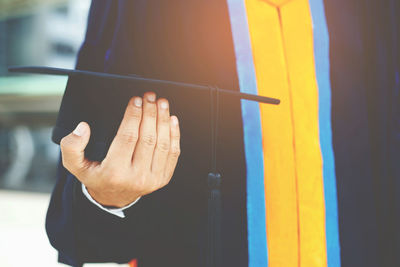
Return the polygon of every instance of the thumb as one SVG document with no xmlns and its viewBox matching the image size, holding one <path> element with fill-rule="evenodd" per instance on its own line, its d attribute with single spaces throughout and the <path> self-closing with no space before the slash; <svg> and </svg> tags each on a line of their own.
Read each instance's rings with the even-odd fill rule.
<svg viewBox="0 0 400 267">
<path fill-rule="evenodd" d="M 82 175 L 86 172 L 90 162 L 86 159 L 85 160 L 84 151 L 89 141 L 90 135 L 90 129 L 89 125 L 85 122 L 80 122 L 74 131 L 68 135 L 63 138 L 60 143 L 62 155 L 62 160 L 64 167 L 77 177 L 79 180 L 83 179 Z"/>
</svg>

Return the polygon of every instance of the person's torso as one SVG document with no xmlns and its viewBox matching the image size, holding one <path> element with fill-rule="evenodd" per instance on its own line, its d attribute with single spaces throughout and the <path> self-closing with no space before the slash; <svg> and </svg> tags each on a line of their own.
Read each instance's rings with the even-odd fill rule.
<svg viewBox="0 0 400 267">
<path fill-rule="evenodd" d="M 122 74 L 135 74 L 145 77 L 210 85 L 232 90 L 239 90 L 229 16 L 226 1 L 222 0 L 193 1 L 175 0 L 167 1 L 121 0 L 106 11 L 100 20 L 89 25 L 86 45 L 91 42 L 92 47 L 107 45 L 103 67 L 96 70 Z M 141 218 L 143 230 L 143 240 L 133 240 L 141 245 L 139 267 L 158 266 L 205 266 L 207 229 L 207 176 L 211 169 L 211 141 L 210 98 L 209 93 L 181 89 L 180 91 L 160 92 L 160 96 L 168 98 L 171 104 L 171 111 L 180 118 L 182 141 L 182 152 L 179 163 L 172 181 L 167 187 L 144 198 L 147 214 L 146 218 Z M 217 164 L 218 171 L 222 174 L 222 248 L 223 266 L 247 266 L 246 185 L 246 177 L 240 100 L 227 96 L 220 98 L 220 109 Z M 123 94 L 119 88 L 109 88 L 108 103 L 114 103 L 112 98 L 121 98 Z M 108 116 L 109 111 L 105 111 L 103 118 Z M 139 220 L 134 216 L 130 216 L 134 220 Z"/>
</svg>

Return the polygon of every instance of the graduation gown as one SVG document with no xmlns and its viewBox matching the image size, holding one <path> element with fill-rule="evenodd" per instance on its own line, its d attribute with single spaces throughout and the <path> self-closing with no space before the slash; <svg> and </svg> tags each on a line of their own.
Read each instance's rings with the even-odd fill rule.
<svg viewBox="0 0 400 267">
<path fill-rule="evenodd" d="M 271 266 L 398 266 L 400 262 L 398 255 L 399 189 L 399 90 L 398 15 L 400 7 L 396 1 L 332 0 L 274 0 L 256 1 L 214 0 L 198 1 L 97 0 L 92 2 L 86 37 L 78 56 L 77 68 L 81 69 L 212 85 L 234 90 L 240 88 L 240 76 L 250 66 L 237 64 L 244 58 L 235 56 L 235 50 L 249 44 L 242 34 L 250 29 L 254 60 L 259 82 L 275 82 L 282 71 L 275 71 L 279 64 L 315 50 L 304 62 L 294 60 L 298 69 L 294 71 L 300 86 L 291 85 L 292 100 L 307 110 L 310 98 L 302 96 L 303 89 L 317 90 L 301 86 L 311 61 L 313 66 L 308 78 L 317 80 L 319 96 L 311 95 L 312 101 L 319 101 L 318 114 L 294 112 L 293 128 L 298 127 L 301 137 L 276 145 L 280 135 L 291 135 L 281 126 L 287 124 L 286 117 L 264 117 L 265 125 L 274 124 L 263 132 L 264 156 L 269 155 L 265 170 L 267 187 L 260 189 L 266 197 L 263 213 L 249 212 L 249 189 L 246 177 L 250 163 L 244 140 L 259 139 L 253 132 L 247 132 L 240 100 L 226 96 L 221 99 L 218 144 L 218 170 L 222 175 L 222 266 L 267 266 L 266 261 Z M 179 117 L 182 135 L 182 153 L 172 181 L 168 186 L 143 198 L 126 211 L 126 218 L 122 219 L 101 210 L 87 200 L 81 190 L 81 184 L 60 164 L 56 184 L 47 214 L 46 227 L 50 241 L 59 252 L 59 261 L 79 267 L 83 262 L 127 262 L 137 257 L 139 266 L 205 266 L 207 227 L 207 175 L 211 168 L 210 103 L 208 93 L 173 90 L 156 92 L 170 100 L 172 113 Z M 68 83 L 53 136 L 56 143 L 81 121 L 87 121 L 93 129 L 87 156 L 95 161 L 103 158 L 118 126 L 127 102 L 131 96 L 143 94 L 143 90 L 122 82 L 71 78 Z M 310 141 L 308 131 L 321 136 L 310 140 L 313 148 L 321 146 L 322 162 L 312 162 L 319 176 L 288 177 L 271 172 L 278 169 L 294 173 L 280 151 L 296 148 L 292 154 L 312 151 L 300 141 Z M 274 47 L 274 42 L 283 36 L 296 37 L 288 48 L 284 60 L 275 57 L 281 47 Z M 314 37 L 314 48 L 301 33 L 292 29 L 300 29 Z M 240 14 L 240 7 L 246 5 L 248 13 L 241 18 L 232 18 L 232 14 Z M 279 99 L 284 89 L 259 86 L 259 90 L 275 90 Z M 296 163 L 300 167 L 311 162 L 301 154 Z M 288 108 L 288 99 L 283 99 L 281 109 Z M 306 125 L 309 117 L 300 115 L 308 114 L 316 120 Z M 258 223 L 266 213 L 268 223 Z M 314 169 L 302 168 L 303 173 L 312 173 Z M 263 237 L 261 243 L 254 242 L 255 237 Z M 319 198 L 315 206 L 307 202 Z M 291 28 L 283 34 L 278 29 Z M 300 53 L 289 53 L 291 48 L 295 52 L 300 47 Z M 287 203 L 293 209 L 286 211 Z"/>
<path fill-rule="evenodd" d="M 165 97 L 170 101 L 171 113 L 179 116 L 181 129 L 181 156 L 172 181 L 164 188 L 140 199 L 134 206 L 125 211 L 127 217 L 122 219 L 101 210 L 87 200 L 81 191 L 80 183 L 60 163 L 57 182 L 48 211 L 46 226 L 50 241 L 59 252 L 59 261 L 76 266 L 86 262 L 127 262 L 137 257 L 140 266 L 205 266 L 207 215 L 207 175 L 211 169 L 210 112 L 209 92 L 174 90 L 170 92 L 157 92 L 160 97 Z M 124 74 L 133 74 L 152 78 L 211 85 L 234 90 L 239 87 L 236 73 L 235 58 L 227 6 L 225 1 L 133 1 L 127 0 L 113 1 L 99 0 L 92 3 L 85 40 L 78 55 L 77 69 Z M 218 146 L 218 169 L 226 180 L 222 185 L 223 216 L 222 241 L 224 266 L 243 266 L 247 265 L 246 187 L 240 100 L 227 96 L 220 100 L 220 124 Z M 94 160 L 102 160 L 122 117 L 123 112 L 130 97 L 143 94 L 143 90 L 124 83 L 78 79 L 69 79 L 53 138 L 57 142 L 72 130 L 79 121 L 87 121 L 94 132 L 89 145 L 91 153 L 86 156 Z"/>
</svg>

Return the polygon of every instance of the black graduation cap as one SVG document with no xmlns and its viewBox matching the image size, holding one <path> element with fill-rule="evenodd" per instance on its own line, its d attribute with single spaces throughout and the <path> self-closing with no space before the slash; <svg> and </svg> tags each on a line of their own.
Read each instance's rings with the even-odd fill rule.
<svg viewBox="0 0 400 267">
<path fill-rule="evenodd" d="M 56 75 L 75 77 L 101 79 L 121 81 L 136 85 L 146 91 L 155 91 L 175 89 L 208 91 L 210 95 L 211 107 L 211 131 L 212 153 L 211 157 L 212 161 L 212 168 L 207 178 L 209 187 L 208 220 L 208 239 L 207 262 L 207 267 L 216 267 L 221 266 L 221 229 L 221 202 L 220 191 L 221 177 L 216 168 L 217 150 L 218 122 L 219 98 L 224 95 L 230 95 L 239 98 L 267 104 L 280 105 L 280 100 L 278 99 L 250 94 L 224 89 L 209 85 L 203 85 L 163 80 L 140 77 L 134 74 L 130 75 L 125 75 L 79 70 L 56 68 L 37 66 L 14 66 L 7 69 L 11 72 Z M 58 134 L 53 132 L 53 141 L 59 144 L 60 138 L 54 138 L 54 136 L 63 136 L 70 132 Z"/>
<path fill-rule="evenodd" d="M 233 95 L 239 98 L 249 100 L 256 101 L 262 103 L 278 105 L 281 101 L 278 99 L 239 92 L 238 91 L 234 91 L 211 86 L 194 84 L 172 81 L 144 78 L 134 74 L 130 75 L 123 75 L 80 70 L 58 68 L 35 66 L 12 66 L 8 68 L 9 72 L 27 73 L 38 74 L 56 75 L 73 77 L 80 76 L 86 76 L 96 78 L 100 78 L 112 80 L 121 80 L 139 84 L 150 88 L 156 85 L 171 86 L 182 88 L 186 88 L 186 90 L 203 90 L 210 91 L 210 89 L 215 89 L 218 93 L 223 94 Z"/>
</svg>

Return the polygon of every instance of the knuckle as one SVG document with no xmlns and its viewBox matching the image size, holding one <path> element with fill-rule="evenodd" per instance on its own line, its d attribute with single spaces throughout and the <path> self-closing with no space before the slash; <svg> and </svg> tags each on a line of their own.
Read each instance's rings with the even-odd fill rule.
<svg viewBox="0 0 400 267">
<path fill-rule="evenodd" d="M 142 119 L 142 115 L 140 110 L 137 108 L 132 108 L 127 114 L 128 119 L 136 121 L 140 121 Z"/>
<path fill-rule="evenodd" d="M 179 131 L 177 132 L 173 132 L 171 136 L 172 136 L 173 139 L 179 140 L 181 136 L 180 137 L 180 132 Z"/>
<path fill-rule="evenodd" d="M 137 142 L 138 138 L 138 134 L 133 132 L 131 133 L 124 133 L 120 134 L 121 141 L 122 139 L 124 143 L 128 145 L 133 144 L 135 144 Z"/>
<path fill-rule="evenodd" d="M 153 134 L 147 134 L 141 137 L 141 142 L 145 144 L 146 145 L 151 146 L 155 146 L 156 144 L 156 136 Z"/>
<path fill-rule="evenodd" d="M 68 137 L 65 137 L 61 139 L 60 143 L 60 147 L 62 151 L 68 151 L 70 147 L 71 143 Z"/>
<path fill-rule="evenodd" d="M 142 109 L 139 107 L 137 107 L 132 105 L 127 109 L 126 114 L 126 116 L 130 119 L 141 120 L 142 114 L 141 114 Z"/>
<path fill-rule="evenodd" d="M 168 115 L 169 114 L 161 114 L 164 112 L 160 113 L 160 115 L 159 119 L 158 119 L 161 124 L 164 124 L 169 126 L 170 120 L 170 119 Z"/>
<path fill-rule="evenodd" d="M 148 111 L 147 116 L 150 118 L 155 119 L 157 116 L 157 110 L 153 109 L 152 109 Z"/>
<path fill-rule="evenodd" d="M 181 152 L 180 148 L 178 147 L 173 147 L 171 150 L 171 156 L 174 158 L 178 158 L 180 156 Z"/>
<path fill-rule="evenodd" d="M 64 153 L 71 154 L 78 153 L 79 151 L 79 149 L 78 149 L 73 141 L 67 136 L 60 141 L 60 147 L 62 152 Z"/>
<path fill-rule="evenodd" d="M 145 108 L 144 115 L 144 116 L 150 118 L 155 119 L 157 116 L 157 110 L 155 104 L 151 104 L 151 106 L 146 109 Z"/>
<path fill-rule="evenodd" d="M 170 144 L 169 140 L 165 139 L 162 139 L 158 141 L 157 146 L 157 147 L 160 151 L 167 152 L 170 150 Z"/>
</svg>

